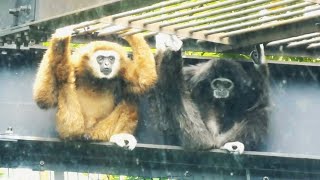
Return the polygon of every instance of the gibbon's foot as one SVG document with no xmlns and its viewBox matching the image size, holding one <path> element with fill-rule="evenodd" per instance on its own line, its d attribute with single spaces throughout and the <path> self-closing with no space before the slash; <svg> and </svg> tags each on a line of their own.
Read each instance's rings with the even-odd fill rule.
<svg viewBox="0 0 320 180">
<path fill-rule="evenodd" d="M 82 139 L 86 141 L 107 141 L 107 135 L 96 130 L 90 130 L 90 131 L 85 133 L 82 135 Z"/>
<path fill-rule="evenodd" d="M 244 144 L 238 141 L 234 142 L 228 142 L 223 146 L 219 149 L 223 149 L 229 151 L 230 153 L 237 154 L 242 154 L 244 151 Z"/>
<path fill-rule="evenodd" d="M 81 139 L 84 132 L 84 127 L 83 123 L 75 122 L 71 122 L 70 121 L 69 126 L 64 126 L 65 124 L 60 123 L 57 127 L 57 129 L 59 136 L 61 139 L 72 140 L 77 140 Z"/>
<path fill-rule="evenodd" d="M 116 144 L 121 147 L 126 148 L 130 150 L 133 150 L 137 144 L 137 140 L 136 139 L 133 135 L 124 133 L 120 133 L 122 134 L 116 134 L 111 136 L 110 141 L 111 142 L 115 143 Z"/>
<path fill-rule="evenodd" d="M 160 49 L 164 51 L 164 50 L 169 49 L 173 51 L 177 51 L 181 49 L 183 42 L 175 35 L 171 35 L 163 33 L 159 33 L 155 36 L 156 44 L 156 49 Z"/>
<path fill-rule="evenodd" d="M 85 141 L 90 141 L 92 139 L 90 135 L 89 134 L 86 134 L 82 135 L 81 139 Z"/>
<path fill-rule="evenodd" d="M 264 50 L 264 46 L 263 44 L 260 44 L 256 45 L 254 50 L 250 53 L 250 55 L 256 67 L 257 66 L 258 66 L 262 64 L 266 64 L 265 54 Z"/>
</svg>

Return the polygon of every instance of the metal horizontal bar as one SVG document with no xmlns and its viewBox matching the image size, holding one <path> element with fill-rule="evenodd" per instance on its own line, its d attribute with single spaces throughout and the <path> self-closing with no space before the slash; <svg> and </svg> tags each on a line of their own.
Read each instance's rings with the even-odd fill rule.
<svg viewBox="0 0 320 180">
<path fill-rule="evenodd" d="M 132 15 L 143 12 L 152 10 L 166 6 L 168 6 L 174 4 L 181 3 L 186 1 L 188 0 L 170 0 L 172 1 L 167 1 L 156 4 L 142 8 L 141 8 L 134 10 L 121 13 L 113 15 L 111 17 L 113 20 L 118 18 L 122 18 L 123 17 Z"/>
<path fill-rule="evenodd" d="M 317 38 L 314 38 L 306 40 L 300 41 L 290 43 L 285 47 L 290 48 L 300 46 L 312 43 L 320 42 L 320 37 L 315 37 Z"/>
<path fill-rule="evenodd" d="M 221 23 L 212 24 L 205 26 L 204 26 L 197 28 L 191 30 L 190 33 L 193 33 L 198 31 L 210 29 L 228 24 L 245 21 L 246 20 L 252 19 L 271 14 L 273 14 L 301 7 L 306 6 L 311 4 L 309 3 L 302 3 L 304 4 L 299 4 L 283 8 L 272 11 L 262 14 L 256 14 L 250 15 L 243 17 L 238 18 L 227 21 L 219 22 Z M 227 15 L 224 16 L 224 15 L 211 19 L 211 23 L 212 22 L 219 20 L 224 19 L 231 17 L 237 16 L 239 17 L 241 15 L 246 14 L 273 7 L 278 6 L 285 4 L 288 4 L 295 1 L 282 1 L 280 2 L 266 5 L 253 8 Z"/>
<path fill-rule="evenodd" d="M 286 20 L 280 21 L 281 22 L 276 22 L 264 25 L 260 25 L 259 27 L 250 28 L 234 31 L 228 33 L 224 33 L 221 37 L 228 37 L 237 35 L 245 33 L 252 31 L 256 31 L 260 29 L 269 28 L 273 28 L 271 27 L 277 26 L 281 24 L 287 24 L 292 23 L 303 20 L 311 18 L 318 17 L 320 16 L 320 12 L 319 12 L 316 14 L 300 17 L 294 18 Z M 319 7 L 316 9 L 320 9 L 320 7 Z"/>
<path fill-rule="evenodd" d="M 130 18 L 128 20 L 129 23 L 140 20 L 155 16 L 164 14 L 180 10 L 185 9 L 196 6 L 212 2 L 215 0 L 203 0 L 195 3 L 190 3 L 183 5 L 182 5 L 172 8 L 166 9 L 168 10 L 160 11 L 156 12 L 148 13 L 141 15 Z"/>
<path fill-rule="evenodd" d="M 285 39 L 274 41 L 268 43 L 267 46 L 276 46 L 287 43 L 291 42 L 305 39 L 314 37 L 319 36 L 320 36 L 320 33 L 309 33 L 311 34 L 307 34 L 295 37 Z"/>
<path fill-rule="evenodd" d="M 80 172 L 106 174 L 120 174 L 132 176 L 149 177 L 164 177 L 178 179 L 245 179 L 247 169 L 251 169 L 252 179 L 258 179 L 264 176 L 270 175 L 274 179 L 282 177 L 284 173 L 288 175 L 299 173 L 301 177 L 312 174 L 319 175 L 319 157 L 314 156 L 280 153 L 246 151 L 243 155 L 239 156 L 231 155 L 222 150 L 200 151 L 193 151 L 190 157 L 190 151 L 183 150 L 180 146 L 174 146 L 147 144 L 137 144 L 136 148 L 132 151 L 128 151 L 122 148 L 117 147 L 111 143 L 103 143 L 54 140 L 45 138 L 37 140 L 29 140 L 12 138 L 12 141 L 8 140 L 0 140 L 1 149 L 0 160 L 0 166 L 8 168 L 17 168 L 29 168 L 36 171 L 45 170 L 52 170 L 56 172 L 71 172 L 75 173 Z M 230 172 L 236 172 L 234 177 Z M 189 175 L 185 177 L 187 171 Z M 278 174 L 280 171 L 282 176 Z M 121 161 L 118 160 L 121 156 Z"/>
<path fill-rule="evenodd" d="M 278 20 L 284 18 L 293 17 L 291 16 L 299 15 L 303 14 L 307 12 L 318 10 L 320 9 L 320 7 L 311 7 L 310 9 L 296 10 L 298 11 L 291 12 L 266 18 L 258 19 L 260 20 L 255 20 L 239 24 L 229 26 L 221 28 L 208 31 L 207 31 L 203 34 L 206 36 L 212 34 L 228 31 L 230 30 L 244 28 L 244 27 L 251 26 L 268 22 Z M 280 9 L 282 10 L 276 10 L 281 12 L 294 9 L 294 8 L 298 8 L 298 6 L 302 7 L 306 5 L 303 3 L 304 4 L 294 5 L 293 5 L 294 7 L 291 6 Z M 224 37 L 229 36 L 230 36 L 231 32 L 229 33 L 224 34 Z M 269 13 L 264 13 L 267 14 Z M 263 16 L 265 15 L 260 15 Z"/>
<path fill-rule="evenodd" d="M 320 47 L 320 43 L 314 43 L 310 44 L 308 47 L 307 45 L 307 49 L 311 49 L 318 48 Z"/>
<path fill-rule="evenodd" d="M 50 142 L 63 144 L 64 143 L 68 143 L 85 144 L 89 143 L 93 145 L 97 145 L 109 147 L 118 148 L 118 150 L 125 151 L 127 151 L 118 147 L 113 143 L 109 142 L 94 142 L 72 141 L 64 141 L 58 138 L 48 137 L 28 136 L 24 136 L 18 135 L 12 134 L 14 135 L 0 135 L 0 142 L 18 142 L 16 141 L 23 142 L 21 141 L 33 143 L 36 142 L 44 142 L 44 146 L 45 144 Z M 316 155 L 293 154 L 285 153 L 273 152 L 251 151 L 244 151 L 243 155 L 241 155 L 245 157 L 242 158 L 247 158 L 244 156 L 262 157 L 265 156 L 271 158 L 281 158 L 299 160 L 315 160 L 320 161 L 320 157 Z M 137 148 L 143 148 L 159 150 L 171 150 L 188 153 L 188 151 L 186 151 L 180 146 L 172 145 L 152 144 L 138 143 L 136 147 Z M 228 152 L 224 150 L 218 149 L 213 149 L 208 151 L 194 152 L 197 153 L 203 153 L 207 154 L 214 153 L 224 154 L 228 155 Z"/>
<path fill-rule="evenodd" d="M 191 17 L 181 18 L 177 20 L 164 23 L 161 24 L 160 27 L 161 28 L 172 25 L 184 22 L 190 21 L 192 20 L 201 18 L 206 17 L 212 15 L 209 13 L 205 13 L 207 14 L 196 15 Z M 240 2 L 242 0 L 228 0 L 230 1 L 225 1 L 218 4 L 216 8 L 221 7 L 234 3 Z M 213 15 L 216 12 L 212 12 Z"/>
<path fill-rule="evenodd" d="M 28 26 L 22 26 L 24 27 L 16 28 L 8 29 L 1 31 L 0 32 L 0 37 L 6 36 L 21 32 L 30 30 L 30 27 Z"/>
</svg>

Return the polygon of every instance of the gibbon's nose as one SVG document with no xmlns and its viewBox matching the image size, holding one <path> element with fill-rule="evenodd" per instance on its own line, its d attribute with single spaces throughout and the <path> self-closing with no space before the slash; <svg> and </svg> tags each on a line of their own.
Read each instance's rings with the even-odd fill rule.
<svg viewBox="0 0 320 180">
<path fill-rule="evenodd" d="M 104 63 L 106 67 L 109 67 L 110 65 L 111 64 L 107 61 L 104 62 L 106 63 Z"/>
<path fill-rule="evenodd" d="M 111 63 L 107 61 L 103 62 L 105 63 L 102 63 L 101 67 L 102 65 L 102 69 L 110 69 L 111 67 Z"/>
</svg>

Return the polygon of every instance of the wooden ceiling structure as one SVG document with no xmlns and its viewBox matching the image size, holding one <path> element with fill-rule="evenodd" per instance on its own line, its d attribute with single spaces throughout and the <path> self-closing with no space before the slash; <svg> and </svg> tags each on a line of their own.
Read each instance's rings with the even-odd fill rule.
<svg viewBox="0 0 320 180">
<path fill-rule="evenodd" d="M 107 13 L 88 18 L 83 18 L 83 12 L 94 11 L 102 7 L 105 9 L 113 9 L 113 4 L 132 3 L 128 1 L 117 1 L 106 3 L 100 6 L 96 5 L 93 7 L 72 12 L 60 16 L 24 24 L 17 27 L 6 29 L 0 31 L 0 48 L 6 48 L 7 39 L 14 39 L 19 36 L 21 41 L 28 41 L 31 37 L 25 38 L 26 33 L 29 36 L 34 33 L 35 29 L 43 28 L 42 33 L 47 33 L 46 38 L 36 41 L 39 42 L 47 40 L 50 34 L 58 27 L 75 24 L 79 23 L 75 29 L 76 34 L 92 34 L 102 37 L 114 34 L 119 34 L 122 36 L 142 32 L 147 36 L 152 36 L 159 32 L 171 34 L 175 34 L 180 37 L 186 42 L 184 48 L 189 50 L 193 50 L 217 52 L 233 52 L 242 53 L 247 48 L 251 49 L 255 44 L 264 43 L 267 47 L 267 54 L 278 53 L 296 56 L 309 56 L 318 57 L 318 50 L 320 47 L 320 34 L 319 30 L 320 16 L 320 1 L 314 0 L 224 0 L 217 1 L 215 0 L 178 0 L 154 1 L 146 3 L 140 2 L 139 6 L 135 5 L 130 10 L 130 6 L 117 11 L 113 10 L 111 15 Z M 28 46 L 38 48 L 38 46 L 27 42 Z M 63 16 L 68 17 L 64 19 Z M 79 21 L 76 20 L 78 16 Z"/>
<path fill-rule="evenodd" d="M 146 7 L 141 8 L 100 18 L 95 20 L 82 23 L 75 29 L 79 34 L 96 32 L 100 36 L 105 36 L 111 34 L 117 33 L 123 36 L 136 33 L 146 33 L 146 36 L 150 36 L 159 32 L 171 34 L 175 34 L 184 39 L 192 39 L 220 44 L 219 48 L 214 50 L 221 52 L 228 50 L 251 46 L 260 43 L 264 43 L 268 46 L 273 47 L 280 47 L 288 49 L 294 48 L 313 49 L 320 47 L 320 32 L 319 34 L 320 7 L 316 1 L 298 0 L 273 1 L 267 0 L 244 1 L 242 0 L 227 0 L 223 1 L 205 0 L 194 1 L 190 0 L 169 0 Z"/>
</svg>

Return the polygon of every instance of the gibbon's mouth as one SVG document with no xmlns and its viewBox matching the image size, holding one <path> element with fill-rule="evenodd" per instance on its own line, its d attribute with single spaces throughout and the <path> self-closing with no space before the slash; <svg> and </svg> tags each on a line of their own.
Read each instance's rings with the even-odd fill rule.
<svg viewBox="0 0 320 180">
<path fill-rule="evenodd" d="M 229 91 L 223 90 L 214 90 L 213 92 L 213 96 L 218 99 L 225 99 L 229 97 Z"/>
<path fill-rule="evenodd" d="M 106 69 L 102 69 L 101 72 L 105 75 L 109 75 L 112 71 L 112 69 L 110 68 L 104 68 Z"/>
</svg>

